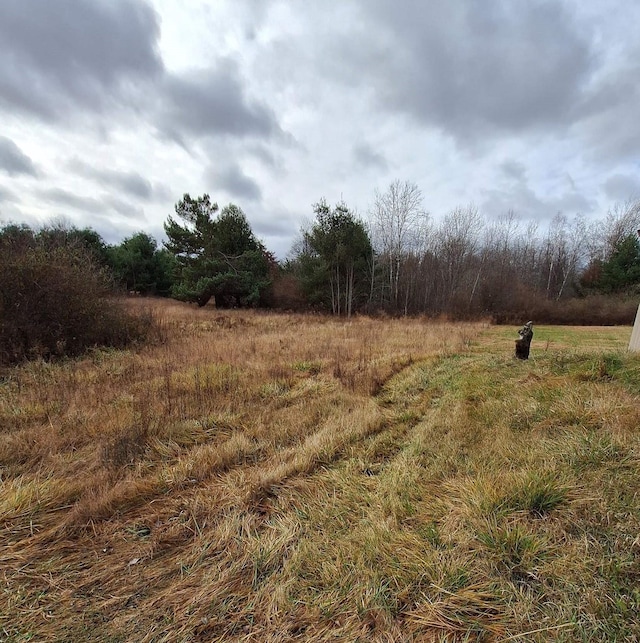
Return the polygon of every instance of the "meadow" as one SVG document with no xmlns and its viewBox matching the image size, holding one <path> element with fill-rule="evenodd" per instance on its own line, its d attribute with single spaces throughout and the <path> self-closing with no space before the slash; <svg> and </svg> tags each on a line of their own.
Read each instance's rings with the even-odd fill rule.
<svg viewBox="0 0 640 643">
<path fill-rule="evenodd" d="M 0 386 L 0 641 L 188 642 L 193 641 L 631 641 L 640 639 L 640 357 L 626 353 L 631 327 L 536 327 L 529 361 L 513 359 L 516 328 L 418 318 L 345 320 L 323 316 L 194 308 L 174 301 L 130 300 L 131 309 L 151 310 L 157 329 L 154 342 L 129 350 L 95 350 L 85 357 L 53 363 L 33 362 L 3 370 Z"/>
</svg>

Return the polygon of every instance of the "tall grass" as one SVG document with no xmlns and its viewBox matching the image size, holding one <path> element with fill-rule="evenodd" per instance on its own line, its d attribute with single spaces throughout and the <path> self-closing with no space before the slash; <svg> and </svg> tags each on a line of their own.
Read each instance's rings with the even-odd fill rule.
<svg viewBox="0 0 640 643">
<path fill-rule="evenodd" d="M 446 324 L 417 319 L 346 321 L 323 317 L 193 309 L 181 304 L 160 301 L 154 305 L 167 341 L 130 351 L 98 350 L 86 357 L 57 364 L 34 362 L 14 368 L 0 386 L 0 525 L 0 552 L 5 590 L 0 596 L 0 633 L 8 640 L 102 641 L 471 640 L 630 640 L 639 634 L 636 549 L 638 528 L 638 364 L 616 347 L 624 346 L 629 329 L 545 329 L 535 337 L 530 362 L 515 362 L 505 330 L 474 324 Z M 607 355 L 592 347 L 595 337 L 608 342 Z"/>
</svg>

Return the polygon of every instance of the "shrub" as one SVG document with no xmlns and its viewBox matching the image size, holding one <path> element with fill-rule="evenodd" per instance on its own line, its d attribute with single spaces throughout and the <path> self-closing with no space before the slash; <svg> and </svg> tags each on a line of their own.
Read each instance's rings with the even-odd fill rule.
<svg viewBox="0 0 640 643">
<path fill-rule="evenodd" d="M 35 235 L 29 229 L 17 229 L 13 226 L 0 230 L 0 363 L 10 364 L 31 358 L 50 359 L 54 357 L 78 355 L 90 347 L 97 346 L 121 347 L 145 335 L 150 321 L 128 315 L 116 300 L 111 297 L 111 284 L 107 273 L 97 265 L 89 252 L 81 244 Z"/>
<path fill-rule="evenodd" d="M 510 310 L 504 310 L 493 315 L 497 324 L 521 324 L 525 321 L 530 319 L 539 324 L 559 324 L 601 326 L 633 324 L 638 304 L 636 300 L 619 296 L 603 295 L 592 295 L 582 298 L 574 298 L 558 301 L 546 299 L 540 296 L 532 296 L 526 301 L 515 303 Z"/>
</svg>

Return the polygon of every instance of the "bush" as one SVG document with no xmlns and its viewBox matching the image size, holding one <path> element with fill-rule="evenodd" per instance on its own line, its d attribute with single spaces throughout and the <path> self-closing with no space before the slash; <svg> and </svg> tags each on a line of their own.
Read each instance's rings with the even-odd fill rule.
<svg viewBox="0 0 640 643">
<path fill-rule="evenodd" d="M 35 234 L 28 230 L 10 227 L 0 230 L 0 363 L 9 364 L 32 358 L 50 359 L 54 357 L 77 355 L 94 346 L 121 347 L 144 336 L 149 326 L 149 320 L 131 317 L 111 295 L 111 284 L 107 273 L 97 265 L 89 252 L 82 245 L 75 242 L 63 242 Z"/>
<path fill-rule="evenodd" d="M 285 310 L 301 311 L 307 308 L 307 302 L 301 290 L 299 281 L 294 275 L 279 271 L 272 279 L 272 284 L 269 292 L 269 296 L 265 303 L 271 307 L 278 309 Z"/>
<path fill-rule="evenodd" d="M 546 299 L 540 296 L 531 296 L 527 302 L 514 303 L 512 310 L 497 313 L 494 318 L 497 324 L 521 324 L 528 320 L 533 320 L 538 324 L 557 324 L 595 326 L 626 325 L 633 325 L 638 305 L 637 300 L 617 296 L 593 295 L 582 298 L 574 298 L 558 301 Z"/>
</svg>

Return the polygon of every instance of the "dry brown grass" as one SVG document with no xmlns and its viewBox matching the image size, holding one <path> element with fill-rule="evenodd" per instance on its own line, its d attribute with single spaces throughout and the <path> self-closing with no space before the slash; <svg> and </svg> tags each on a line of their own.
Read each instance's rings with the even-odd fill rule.
<svg viewBox="0 0 640 643">
<path fill-rule="evenodd" d="M 167 341 L 132 352 L 98 351 L 84 359 L 57 364 L 34 363 L 14 369 L 0 386 L 1 549 L 0 639 L 50 641 L 457 641 L 622 639 L 638 633 L 632 581 L 636 574 L 638 452 L 637 362 L 620 352 L 628 329 L 539 329 L 529 363 L 512 360 L 513 339 L 482 324 L 450 324 L 417 319 L 343 321 L 326 317 L 194 309 L 178 303 L 136 301 L 130 306 L 153 306 Z M 573 340 L 598 334 L 610 344 L 607 355 Z"/>
<path fill-rule="evenodd" d="M 452 327 L 413 320 L 380 323 L 363 317 L 347 322 L 324 317 L 198 310 L 176 303 L 152 303 L 167 342 L 134 352 L 98 351 L 87 358 L 56 365 L 36 362 L 11 371 L 2 386 L 0 402 L 2 483 L 0 502 L 4 541 L 2 560 L 7 573 L 1 624 L 12 637 L 34 635 L 59 640 L 87 636 L 155 641 L 165 618 L 169 641 L 206 629 L 202 620 L 187 617 L 202 592 L 221 601 L 237 601 L 253 587 L 259 550 L 286 547 L 287 530 L 272 543 L 270 518 L 273 502 L 289 481 L 310 475 L 347 454 L 349 448 L 385 428 L 385 413 L 372 397 L 395 372 L 428 355 L 456 351 L 478 331 L 474 325 Z M 212 558 L 217 563 L 201 577 L 203 562 Z M 161 620 L 150 628 L 147 619 L 153 612 Z M 131 302 L 131 306 L 148 306 L 148 302 Z"/>
</svg>

